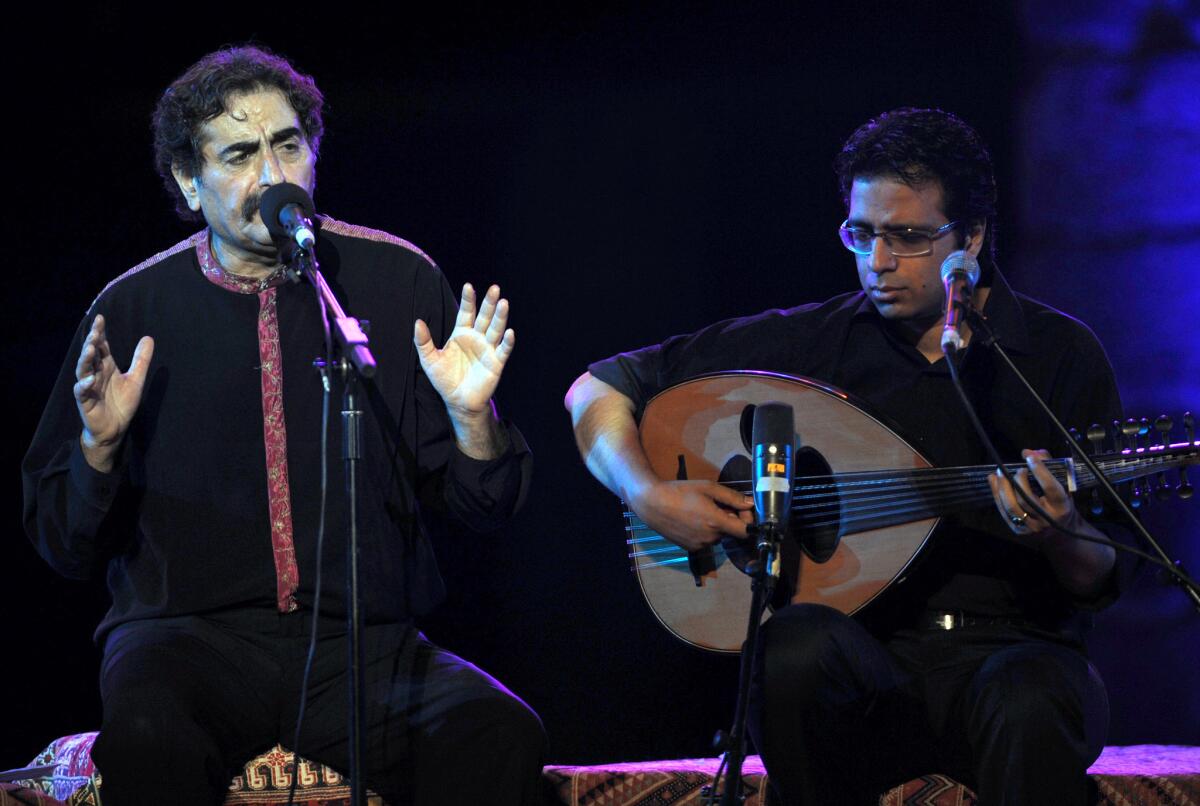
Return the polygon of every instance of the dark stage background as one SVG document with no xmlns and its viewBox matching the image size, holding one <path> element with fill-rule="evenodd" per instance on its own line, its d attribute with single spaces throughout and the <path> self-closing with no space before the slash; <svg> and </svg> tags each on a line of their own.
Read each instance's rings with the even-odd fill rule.
<svg viewBox="0 0 1200 806">
<path fill-rule="evenodd" d="M 446 534 L 439 544 L 451 598 L 428 626 L 429 635 L 495 673 L 542 714 L 555 763 L 707 754 L 709 737 L 731 719 L 736 663 L 681 646 L 653 621 L 628 570 L 617 502 L 587 474 L 577 456 L 561 396 L 589 361 L 724 318 L 827 297 L 857 287 L 852 263 L 833 231 L 844 215 L 832 178 L 831 158 L 855 125 L 899 105 L 937 105 L 975 124 L 993 149 L 1002 185 L 1000 260 L 1016 286 L 1090 322 L 1109 349 L 1131 414 L 1200 408 L 1196 315 L 1200 266 L 1200 117 L 1196 3 L 840 5 L 800 10 L 787 3 L 598 5 L 584 9 L 397 8 L 398 21 L 317 17 L 289 26 L 227 8 L 237 21 L 223 26 L 205 14 L 142 30 L 147 21 L 96 8 L 10 34 L 6 233 L 8 408 L 6 538 L 0 546 L 6 679 L 0 769 L 24 764 L 55 735 L 98 727 L 97 653 L 89 637 L 107 605 L 103 587 L 60 580 L 36 558 L 21 530 L 18 466 L 75 325 L 106 281 L 191 232 L 175 218 L 152 167 L 148 118 L 158 92 L 198 56 L 225 43 L 258 38 L 316 76 L 329 101 L 316 204 L 338 218 L 389 230 L 417 243 L 438 261 L 453 284 L 499 282 L 512 301 L 519 346 L 498 393 L 500 407 L 520 424 L 537 456 L 535 493 L 510 529 L 481 538 Z M 1114 702 L 1110 743 L 1200 742 L 1199 619 L 1180 595 L 1151 575 L 1098 621 L 1093 650 Z M 1146 519 L 1170 550 L 1200 572 L 1196 503 L 1172 502 Z"/>
</svg>

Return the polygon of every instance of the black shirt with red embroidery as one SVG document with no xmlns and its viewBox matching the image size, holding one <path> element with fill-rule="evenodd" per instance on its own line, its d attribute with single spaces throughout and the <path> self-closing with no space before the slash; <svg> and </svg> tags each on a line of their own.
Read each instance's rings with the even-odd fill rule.
<svg viewBox="0 0 1200 806">
<path fill-rule="evenodd" d="M 261 336 L 262 294 L 232 291 L 203 274 L 196 247 L 203 232 L 122 275 L 102 292 L 80 324 L 23 465 L 25 527 L 38 552 L 59 572 L 79 579 L 106 572 L 113 603 L 96 636 L 125 621 L 244 607 L 275 607 L 278 581 L 272 541 L 271 473 L 264 434 L 264 380 Z M 360 582 L 367 622 L 406 621 L 433 608 L 445 593 L 420 517 L 421 511 L 438 510 L 478 530 L 494 527 L 514 513 L 528 488 L 532 459 L 520 433 L 509 425 L 511 448 L 495 461 L 475 461 L 457 450 L 443 403 L 420 369 L 412 342 L 413 320 L 423 318 L 440 345 L 453 327 L 458 305 L 439 269 L 421 252 L 397 237 L 325 219 L 317 251 L 323 273 L 348 313 L 370 322 L 370 341 L 379 372 L 360 387 L 365 426 L 359 476 Z M 319 306 L 309 283 L 282 283 L 273 294 L 280 355 L 289 512 L 299 578 L 295 598 L 302 609 L 312 604 L 320 494 L 321 382 L 312 361 L 325 353 Z M 71 390 L 80 347 L 96 313 L 105 315 L 107 337 L 119 369 L 126 369 L 141 335 L 155 338 L 155 350 L 140 407 L 123 444 L 117 468 L 105 475 L 88 466 L 79 447 L 81 424 Z M 329 464 L 322 612 L 343 614 L 347 523 L 339 391 L 335 386 L 328 440 Z"/>
</svg>

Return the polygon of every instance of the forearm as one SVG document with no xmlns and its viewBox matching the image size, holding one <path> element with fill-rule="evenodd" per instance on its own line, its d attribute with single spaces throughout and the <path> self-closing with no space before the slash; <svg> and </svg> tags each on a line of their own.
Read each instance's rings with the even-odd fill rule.
<svg viewBox="0 0 1200 806">
<path fill-rule="evenodd" d="M 1077 598 L 1086 600 L 1100 594 L 1107 586 L 1115 564 L 1115 550 L 1110 546 L 1080 539 L 1056 530 L 1050 530 L 1041 549 L 1064 588 Z M 1081 517 L 1076 517 L 1069 526 L 1073 531 L 1102 539 L 1108 539 L 1102 532 Z"/>
<path fill-rule="evenodd" d="M 490 460 L 500 457 L 509 447 L 509 438 L 496 413 L 494 406 L 490 403 L 483 412 L 463 414 L 448 409 L 449 417 L 458 449 L 471 458 L 481 460 Z"/>
<path fill-rule="evenodd" d="M 60 449 L 51 455 L 41 451 L 36 443 L 22 467 L 24 494 L 24 522 L 26 531 L 38 552 L 49 565 L 64 576 L 80 579 L 88 578 L 98 570 L 103 553 L 98 543 L 101 530 L 119 486 L 119 479 L 111 475 L 102 475 L 89 465 L 81 450 L 75 450 L 78 441 L 70 440 L 60 444 Z"/>
<path fill-rule="evenodd" d="M 630 502 L 657 481 L 639 440 L 633 401 L 603 381 L 586 373 L 577 379 L 568 392 L 564 402 L 571 415 L 577 446 L 588 469 L 596 479 L 612 492 Z"/>
</svg>

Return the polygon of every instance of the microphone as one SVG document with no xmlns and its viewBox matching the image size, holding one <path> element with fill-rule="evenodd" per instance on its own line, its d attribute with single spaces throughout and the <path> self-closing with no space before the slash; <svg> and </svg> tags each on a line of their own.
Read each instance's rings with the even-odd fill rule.
<svg viewBox="0 0 1200 806">
<path fill-rule="evenodd" d="M 969 306 L 970 296 L 980 276 L 980 266 L 976 259 L 962 250 L 956 250 L 948 255 L 941 265 L 940 273 L 945 287 L 946 309 L 945 320 L 941 344 L 942 352 L 950 358 L 966 344 L 962 333 L 962 321 L 965 309 Z"/>
<path fill-rule="evenodd" d="M 786 530 L 790 516 L 793 490 L 794 413 L 791 405 L 777 402 L 768 402 L 755 407 L 753 415 L 752 440 L 754 499 L 760 525 L 775 527 L 780 535 Z"/>
<path fill-rule="evenodd" d="M 302 188 L 292 183 L 282 183 L 269 187 L 262 195 L 260 201 L 260 215 L 270 234 L 278 241 L 294 243 L 302 250 L 311 250 L 315 244 L 315 232 L 312 220 L 314 206 L 309 194 Z"/>
</svg>

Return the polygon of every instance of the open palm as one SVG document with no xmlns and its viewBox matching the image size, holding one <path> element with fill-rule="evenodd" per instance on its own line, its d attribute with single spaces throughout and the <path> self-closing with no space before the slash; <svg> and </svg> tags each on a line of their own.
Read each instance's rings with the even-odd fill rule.
<svg viewBox="0 0 1200 806">
<path fill-rule="evenodd" d="M 468 415 L 481 413 L 488 408 L 506 363 L 515 348 L 515 334 L 507 326 L 509 303 L 500 297 L 500 288 L 491 285 L 477 310 L 475 291 L 470 284 L 465 284 L 454 327 L 442 349 L 437 348 L 426 323 L 418 319 L 414 328 L 414 341 L 423 370 L 450 410 Z"/>
<path fill-rule="evenodd" d="M 75 369 L 76 381 L 73 391 L 83 426 L 82 441 L 85 448 L 111 448 L 119 444 L 138 408 L 153 353 L 154 344 L 152 338 L 144 337 L 138 343 L 128 371 L 122 373 L 116 364 L 107 341 L 103 316 L 97 315 L 85 340 Z"/>
</svg>

